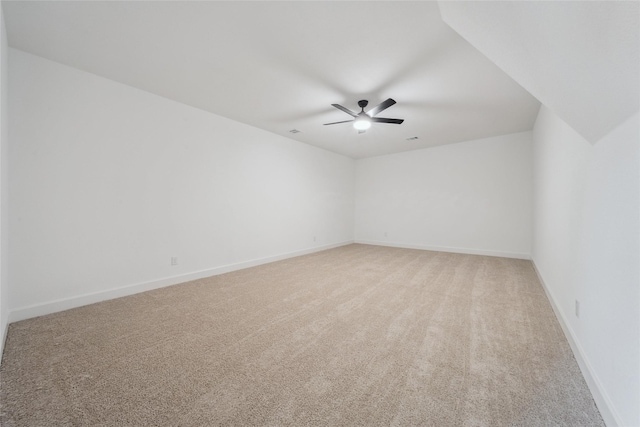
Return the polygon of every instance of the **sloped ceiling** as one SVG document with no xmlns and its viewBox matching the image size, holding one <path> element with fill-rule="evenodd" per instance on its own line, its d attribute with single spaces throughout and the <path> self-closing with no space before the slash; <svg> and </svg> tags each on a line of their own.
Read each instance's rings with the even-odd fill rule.
<svg viewBox="0 0 640 427">
<path fill-rule="evenodd" d="M 10 46 L 61 63 L 296 140 L 356 158 L 367 157 L 528 130 L 533 127 L 540 102 L 442 21 L 437 2 L 376 1 L 278 2 L 156 1 L 2 1 Z M 398 102 L 379 116 L 405 119 L 402 125 L 376 124 L 362 136 L 348 124 L 322 126 L 326 123 L 350 119 L 349 115 L 330 106 L 334 102 L 356 111 L 359 99 L 368 99 L 371 107 L 390 97 Z M 301 133 L 288 133 L 295 128 Z"/>
<path fill-rule="evenodd" d="M 443 20 L 591 143 L 595 143 L 619 124 L 638 111 L 640 105 L 640 3 L 635 1 L 620 1 L 470 2 L 439 2 Z"/>
</svg>

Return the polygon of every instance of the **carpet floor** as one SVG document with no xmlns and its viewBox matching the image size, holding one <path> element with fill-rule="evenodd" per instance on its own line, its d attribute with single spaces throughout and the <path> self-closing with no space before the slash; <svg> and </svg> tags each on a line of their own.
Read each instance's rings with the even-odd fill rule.
<svg viewBox="0 0 640 427">
<path fill-rule="evenodd" d="M 270 426 L 604 426 L 603 422 L 530 261 L 522 260 L 382 247 L 355 244 L 10 324 L 0 371 L 1 423 L 7 426 L 77 425 L 82 426 L 202 426 L 225 425 Z"/>
</svg>

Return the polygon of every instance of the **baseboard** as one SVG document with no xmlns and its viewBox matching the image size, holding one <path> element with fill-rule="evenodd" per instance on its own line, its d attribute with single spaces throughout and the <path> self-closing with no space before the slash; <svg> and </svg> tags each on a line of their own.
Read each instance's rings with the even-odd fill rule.
<svg viewBox="0 0 640 427">
<path fill-rule="evenodd" d="M 411 249 L 416 249 L 433 251 L 455 253 L 490 256 L 510 258 L 531 260 L 530 254 L 497 251 L 450 247 L 398 243 L 385 241 L 380 241 L 356 239 L 354 243 L 402 248 Z"/>
<path fill-rule="evenodd" d="M 592 367 L 573 331 L 571 327 L 546 283 L 534 260 L 532 259 L 533 266 L 546 294 L 561 327 L 588 386 L 596 404 L 605 423 L 609 427 L 615 427 L 623 425 L 620 417 L 615 409 L 613 403 L 604 389 L 601 382 Z"/>
<path fill-rule="evenodd" d="M 0 340 L 0 361 L 1 361 L 4 349 L 8 331 L 9 321 L 9 315 L 7 315 L 7 318 L 5 322 L 0 321 L 0 323 L 2 323 L 2 328 Z"/>
<path fill-rule="evenodd" d="M 130 295 L 203 278 L 252 267 L 273 262 L 335 248 L 353 243 L 353 241 L 345 241 L 338 243 L 320 246 L 242 262 L 190 273 L 122 287 L 48 302 L 15 309 L 10 311 L 6 330 L 9 323 L 49 314 L 99 302 Z"/>
</svg>

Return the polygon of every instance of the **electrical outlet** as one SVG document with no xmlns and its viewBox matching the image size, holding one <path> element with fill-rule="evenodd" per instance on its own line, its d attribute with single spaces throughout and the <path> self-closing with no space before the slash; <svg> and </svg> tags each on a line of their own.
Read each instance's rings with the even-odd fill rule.
<svg viewBox="0 0 640 427">
<path fill-rule="evenodd" d="M 576 298 L 575 303 L 575 315 L 578 319 L 580 316 L 580 304 L 578 300 Z"/>
<path fill-rule="evenodd" d="M 171 265 L 173 266 L 178 265 L 178 258 L 176 257 L 171 257 Z"/>
<path fill-rule="evenodd" d="M 384 235 L 385 238 L 388 237 L 388 234 L 385 230 Z"/>
<path fill-rule="evenodd" d="M 316 236 L 313 236 L 313 241 L 316 242 Z"/>
</svg>

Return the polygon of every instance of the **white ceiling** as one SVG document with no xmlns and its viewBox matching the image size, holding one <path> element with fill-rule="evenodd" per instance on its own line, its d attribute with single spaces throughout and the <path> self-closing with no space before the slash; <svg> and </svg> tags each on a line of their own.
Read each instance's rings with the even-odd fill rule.
<svg viewBox="0 0 640 427">
<path fill-rule="evenodd" d="M 367 157 L 528 130 L 533 126 L 540 102 L 443 22 L 436 2 L 186 2 L 2 1 L 10 46 L 293 139 L 356 158 Z M 378 116 L 405 119 L 403 125 L 377 124 L 361 136 L 348 124 L 322 126 L 328 122 L 347 120 L 351 117 L 329 105 L 335 102 L 356 111 L 358 99 L 368 99 L 372 107 L 390 96 L 398 102 Z M 410 142 L 405 139 L 416 136 L 420 139 Z M 299 129 L 301 133 L 291 134 L 290 129 Z"/>
<path fill-rule="evenodd" d="M 590 142 L 595 143 L 640 109 L 640 1 L 530 2 L 441 2 L 440 7 L 444 20 L 476 47 L 540 100 Z"/>
</svg>

